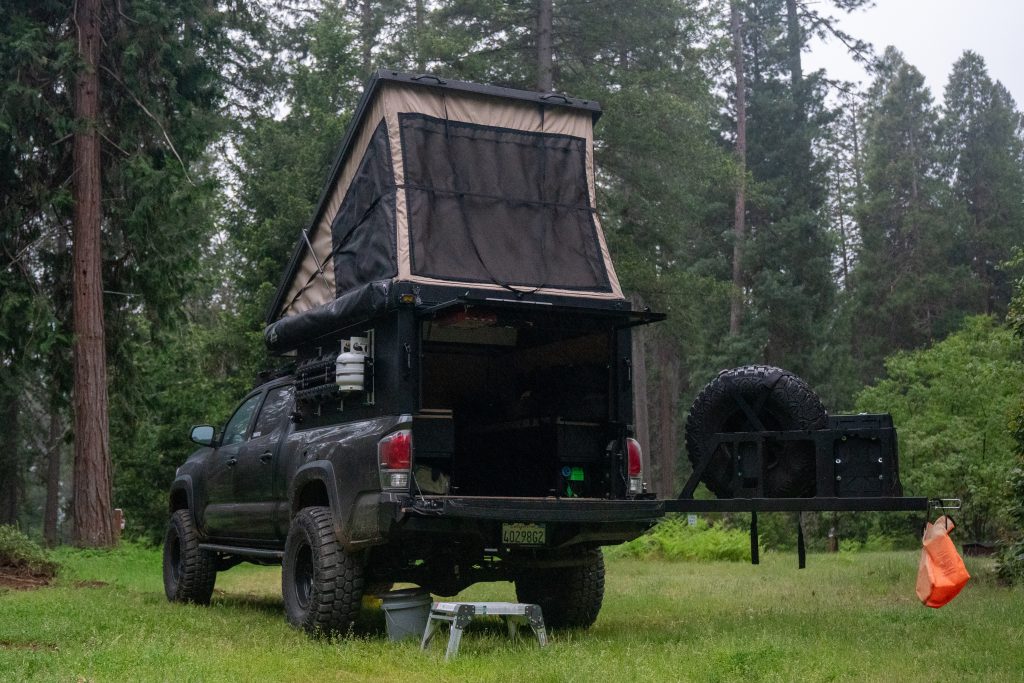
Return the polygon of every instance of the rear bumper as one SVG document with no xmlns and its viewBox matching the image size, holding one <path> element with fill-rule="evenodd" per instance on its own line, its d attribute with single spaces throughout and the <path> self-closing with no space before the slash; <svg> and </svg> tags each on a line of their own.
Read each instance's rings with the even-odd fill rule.
<svg viewBox="0 0 1024 683">
<path fill-rule="evenodd" d="M 654 500 L 619 500 L 495 497 L 465 497 L 420 496 L 405 498 L 400 505 L 397 540 L 401 543 L 426 541 L 429 545 L 457 540 L 484 548 L 502 547 L 501 530 L 504 523 L 527 523 L 544 525 L 547 530 L 547 540 L 543 547 L 552 549 L 584 544 L 593 546 L 618 544 L 639 537 L 664 515 L 663 502 Z"/>
<path fill-rule="evenodd" d="M 634 522 L 648 525 L 656 521 L 664 515 L 664 502 L 656 500 L 629 500 L 615 501 L 591 499 L 493 497 L 458 497 L 424 496 L 408 500 L 401 510 L 404 514 L 415 516 L 453 518 L 471 520 L 495 520 L 509 522 L 592 523 L 611 523 Z"/>
</svg>

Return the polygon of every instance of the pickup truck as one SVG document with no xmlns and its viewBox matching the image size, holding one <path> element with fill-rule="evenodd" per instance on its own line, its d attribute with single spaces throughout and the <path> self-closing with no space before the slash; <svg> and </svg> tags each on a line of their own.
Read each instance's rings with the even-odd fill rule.
<svg viewBox="0 0 1024 683">
<path fill-rule="evenodd" d="M 363 592 L 398 582 L 415 582 L 437 594 L 453 595 L 475 581 L 512 580 L 521 601 L 540 604 L 550 626 L 586 627 L 594 621 L 602 603 L 604 568 L 599 546 L 631 539 L 646 530 L 661 514 L 655 500 L 643 492 L 641 453 L 622 426 L 560 417 L 521 417 L 499 421 L 485 419 L 486 407 L 467 413 L 466 424 L 456 424 L 451 415 L 423 409 L 342 421 L 343 412 L 318 415 L 296 401 L 296 376 L 290 375 L 264 383 L 245 396 L 218 434 L 207 424 L 192 429 L 192 439 L 202 445 L 178 470 L 171 491 L 172 515 L 165 546 L 164 579 L 169 599 L 209 603 L 216 573 L 242 561 L 283 565 L 283 596 L 288 620 L 312 633 L 345 631 L 358 610 Z M 422 363 L 450 361 L 425 353 Z"/>
<path fill-rule="evenodd" d="M 265 335 L 269 350 L 286 358 L 284 374 L 251 390 L 222 428 L 196 426 L 190 438 L 202 446 L 180 467 L 172 484 L 164 567 L 165 589 L 170 600 L 207 603 L 218 572 L 242 561 L 282 565 L 285 610 L 290 621 L 313 634 L 345 631 L 359 607 L 362 593 L 398 582 L 414 582 L 440 595 L 452 595 L 476 581 L 513 580 L 520 600 L 541 605 L 549 626 L 587 627 L 602 606 L 604 568 L 600 547 L 636 538 L 664 513 L 643 482 L 644 457 L 633 433 L 632 328 L 664 317 L 631 306 L 619 286 L 595 209 L 592 126 L 601 109 L 592 101 L 381 71 L 369 82 L 312 221 L 300 237 L 269 313 Z"/>
</svg>

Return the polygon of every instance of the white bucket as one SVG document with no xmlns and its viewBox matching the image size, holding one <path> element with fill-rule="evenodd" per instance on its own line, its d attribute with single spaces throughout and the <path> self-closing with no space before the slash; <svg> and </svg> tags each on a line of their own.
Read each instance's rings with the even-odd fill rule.
<svg viewBox="0 0 1024 683">
<path fill-rule="evenodd" d="M 381 594 L 382 608 L 385 614 L 387 633 L 390 640 L 395 641 L 413 637 L 419 640 L 423 636 L 429 617 L 432 600 L 431 593 L 421 588 L 395 590 Z"/>
</svg>

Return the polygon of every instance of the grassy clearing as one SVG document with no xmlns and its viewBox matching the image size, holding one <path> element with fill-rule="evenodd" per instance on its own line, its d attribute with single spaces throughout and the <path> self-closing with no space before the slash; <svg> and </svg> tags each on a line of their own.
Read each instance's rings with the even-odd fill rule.
<svg viewBox="0 0 1024 683">
<path fill-rule="evenodd" d="M 542 651 L 526 637 L 510 642 L 497 623 L 481 623 L 464 637 L 459 658 L 445 664 L 442 641 L 422 653 L 414 643 L 388 643 L 381 611 L 368 604 L 351 638 L 332 643 L 312 641 L 284 624 L 279 591 L 280 570 L 241 566 L 219 576 L 213 606 L 205 608 L 167 604 L 162 593 L 159 553 L 131 546 L 109 553 L 62 551 L 63 569 L 55 586 L 38 590 L 0 593 L 0 677 L 4 680 L 190 681 L 247 680 L 367 680 L 580 681 L 603 680 L 795 681 L 1021 680 L 1024 669 L 1024 592 L 996 586 L 987 562 L 969 562 L 975 581 L 948 607 L 936 611 L 921 606 L 913 595 L 918 555 L 908 552 L 811 555 L 808 569 L 799 571 L 794 556 L 768 554 L 759 568 L 737 562 L 671 563 L 659 560 L 609 559 L 606 603 L 595 627 L 583 633 L 554 633 L 550 646 Z M 466 599 L 513 600 L 511 584 L 481 584 L 463 593 Z"/>
</svg>

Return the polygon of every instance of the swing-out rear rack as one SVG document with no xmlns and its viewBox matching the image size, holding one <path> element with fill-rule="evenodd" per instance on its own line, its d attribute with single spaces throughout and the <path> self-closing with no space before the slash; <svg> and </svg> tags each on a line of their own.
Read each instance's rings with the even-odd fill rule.
<svg viewBox="0 0 1024 683">
<path fill-rule="evenodd" d="M 898 473 L 898 452 L 896 434 L 890 414 L 861 414 L 845 416 L 831 416 L 827 429 L 722 433 L 714 435 L 711 446 L 696 465 L 678 498 L 662 500 L 664 513 L 751 512 L 751 557 L 754 564 L 759 563 L 757 512 L 802 512 L 926 511 L 930 508 L 955 509 L 959 507 L 959 500 L 903 496 Z M 814 445 L 815 496 L 793 498 L 765 497 L 763 487 L 768 461 L 765 457 L 766 446 L 774 442 L 804 442 Z M 716 454 L 730 458 L 735 498 L 705 500 L 692 497 Z M 798 516 L 797 527 L 799 566 L 805 567 L 805 547 L 802 527 Z"/>
<path fill-rule="evenodd" d="M 831 416 L 827 429 L 722 433 L 714 435 L 712 443 L 694 469 L 677 499 L 664 501 L 666 512 L 901 511 L 927 510 L 928 498 L 903 496 L 898 474 L 898 455 L 896 433 L 889 414 L 862 414 L 849 416 Z M 765 457 L 766 446 L 774 442 L 804 442 L 812 445 L 814 450 L 815 496 L 794 498 L 765 497 L 763 487 L 766 470 L 772 465 Z M 734 498 L 696 501 L 693 495 L 715 455 L 731 459 Z"/>
</svg>

